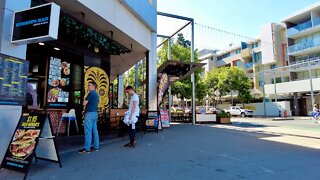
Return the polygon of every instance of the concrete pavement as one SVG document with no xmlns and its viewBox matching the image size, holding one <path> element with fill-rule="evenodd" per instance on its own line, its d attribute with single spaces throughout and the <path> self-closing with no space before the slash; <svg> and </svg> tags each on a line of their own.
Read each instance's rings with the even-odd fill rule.
<svg viewBox="0 0 320 180">
<path fill-rule="evenodd" d="M 297 128 L 303 123 L 298 120 L 277 123 L 267 119 L 260 120 L 253 118 L 232 118 L 233 124 L 229 125 L 203 124 L 194 126 L 187 124 L 176 124 L 160 133 L 149 132 L 142 138 L 138 136 L 138 145 L 133 149 L 121 147 L 129 139 L 120 139 L 104 144 L 99 152 L 94 152 L 85 155 L 81 155 L 74 151 L 65 151 L 61 156 L 63 167 L 59 168 L 57 164 L 45 161 L 41 161 L 32 165 L 28 179 L 127 179 L 181 179 L 185 180 L 192 179 L 273 179 L 320 179 L 320 175 L 317 170 L 320 166 L 320 156 L 319 147 L 320 141 L 319 124 L 308 124 L 301 129 Z M 21 179 L 22 175 L 13 171 L 1 170 L 0 179 Z M 294 122 L 295 126 L 280 125 Z"/>
</svg>

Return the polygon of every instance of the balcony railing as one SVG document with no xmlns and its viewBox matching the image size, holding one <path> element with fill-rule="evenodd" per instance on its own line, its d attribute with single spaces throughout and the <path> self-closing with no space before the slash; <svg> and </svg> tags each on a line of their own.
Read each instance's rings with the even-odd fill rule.
<svg viewBox="0 0 320 180">
<path fill-rule="evenodd" d="M 314 40 L 307 41 L 293 45 L 294 46 L 290 46 L 288 47 L 289 53 L 291 53 L 304 50 L 307 49 L 315 47 L 320 46 L 320 39 L 312 39 Z"/>
<path fill-rule="evenodd" d="M 288 29 L 287 32 L 287 34 L 288 36 L 296 34 L 302 32 L 300 31 L 304 31 L 310 28 L 312 28 L 312 22 L 310 21 L 306 21 L 308 22 L 303 23 Z"/>
<path fill-rule="evenodd" d="M 320 25 L 320 17 L 316 18 L 313 20 L 313 26 L 315 26 Z"/>
<path fill-rule="evenodd" d="M 246 63 L 245 66 L 246 69 L 252 69 L 253 67 L 253 63 L 252 62 L 250 63 Z"/>
</svg>

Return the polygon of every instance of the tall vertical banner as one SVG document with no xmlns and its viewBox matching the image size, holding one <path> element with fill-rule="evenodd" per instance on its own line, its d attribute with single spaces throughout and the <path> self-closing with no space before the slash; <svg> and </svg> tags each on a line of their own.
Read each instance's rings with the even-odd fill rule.
<svg viewBox="0 0 320 180">
<path fill-rule="evenodd" d="M 169 76 L 165 73 L 164 72 L 161 76 L 161 77 L 158 83 L 158 105 L 160 105 L 162 103 L 163 99 L 163 97 L 167 88 L 169 87 Z"/>
</svg>

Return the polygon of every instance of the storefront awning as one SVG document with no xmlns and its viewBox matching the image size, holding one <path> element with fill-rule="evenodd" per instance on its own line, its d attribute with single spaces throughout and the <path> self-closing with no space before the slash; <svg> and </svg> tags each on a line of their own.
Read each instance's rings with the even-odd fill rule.
<svg viewBox="0 0 320 180">
<path fill-rule="evenodd" d="M 189 77 L 191 74 L 199 69 L 206 64 L 204 63 L 199 63 L 189 62 L 179 61 L 169 60 L 167 61 L 166 61 L 159 67 L 157 71 L 158 77 L 162 77 L 160 76 L 165 73 L 168 75 L 170 81 L 169 86 L 170 86 L 176 82 L 176 81 L 180 81 L 184 79 Z M 143 85 L 147 82 L 145 81 L 140 85 Z"/>
</svg>

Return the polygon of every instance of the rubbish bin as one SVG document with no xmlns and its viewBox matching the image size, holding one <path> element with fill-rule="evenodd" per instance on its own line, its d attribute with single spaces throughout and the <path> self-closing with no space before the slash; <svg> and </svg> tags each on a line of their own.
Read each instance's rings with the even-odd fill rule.
<svg viewBox="0 0 320 180">
<path fill-rule="evenodd" d="M 287 110 L 284 110 L 284 117 L 287 117 Z"/>
</svg>

